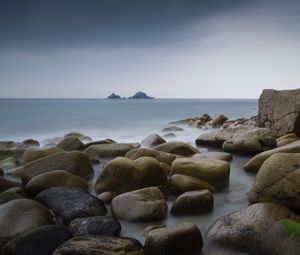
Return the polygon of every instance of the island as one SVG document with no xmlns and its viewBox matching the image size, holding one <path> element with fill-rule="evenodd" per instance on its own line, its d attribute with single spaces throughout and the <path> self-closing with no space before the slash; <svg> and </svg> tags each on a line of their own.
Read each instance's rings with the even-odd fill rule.
<svg viewBox="0 0 300 255">
<path fill-rule="evenodd" d="M 139 92 L 135 93 L 132 97 L 129 97 L 129 99 L 154 99 L 154 97 L 150 97 L 144 92 Z"/>
<path fill-rule="evenodd" d="M 111 95 L 106 98 L 109 99 L 120 99 L 122 98 L 118 95 L 114 93 L 111 94 Z"/>
</svg>

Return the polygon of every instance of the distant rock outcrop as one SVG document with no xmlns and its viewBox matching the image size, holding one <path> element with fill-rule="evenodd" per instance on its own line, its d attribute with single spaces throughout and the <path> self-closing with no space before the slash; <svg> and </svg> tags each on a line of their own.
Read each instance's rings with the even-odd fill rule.
<svg viewBox="0 0 300 255">
<path fill-rule="evenodd" d="M 271 129 L 277 136 L 281 136 L 290 133 L 295 133 L 298 137 L 300 134 L 300 88 L 293 90 L 282 90 L 264 89 L 260 97 L 259 102 L 258 123 L 260 127 L 265 127 Z"/>
<path fill-rule="evenodd" d="M 111 94 L 111 95 L 106 98 L 109 99 L 120 99 L 122 98 L 118 95 L 114 93 Z"/>
<path fill-rule="evenodd" d="M 149 97 L 146 93 L 142 92 L 138 92 L 136 93 L 131 97 L 128 98 L 130 99 L 154 99 L 154 97 Z"/>
</svg>

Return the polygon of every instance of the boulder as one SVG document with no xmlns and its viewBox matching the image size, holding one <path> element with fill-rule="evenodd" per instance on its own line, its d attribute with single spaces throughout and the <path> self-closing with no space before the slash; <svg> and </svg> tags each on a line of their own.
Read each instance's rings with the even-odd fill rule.
<svg viewBox="0 0 300 255">
<path fill-rule="evenodd" d="M 54 171 L 38 175 L 33 178 L 26 184 L 25 189 L 27 193 L 31 195 L 35 195 L 44 190 L 52 187 L 63 186 L 69 186 L 81 188 L 81 189 L 86 190 L 88 189 L 88 184 L 85 180 L 80 177 L 73 175 L 66 171 L 62 170 L 57 170 L 55 171 Z"/>
<path fill-rule="evenodd" d="M 221 147 L 224 151 L 229 152 L 241 153 L 246 154 L 253 154 L 257 153 L 274 148 L 276 145 L 276 137 L 274 133 L 270 130 L 266 128 L 260 128 L 252 126 L 240 125 L 212 132 L 200 135 L 196 140 L 196 145 L 203 145 Z"/>
<path fill-rule="evenodd" d="M 25 184 L 33 178 L 38 175 L 56 170 L 64 170 L 81 177 L 85 177 L 90 176 L 93 172 L 92 164 L 90 158 L 86 155 L 80 152 L 74 152 L 62 152 L 50 155 L 46 157 L 30 162 L 22 167 L 21 174 L 22 180 Z"/>
<path fill-rule="evenodd" d="M 247 171 L 254 172 L 258 172 L 258 171 L 265 160 L 271 156 L 276 153 L 300 153 L 300 141 L 296 141 L 280 147 L 270 150 L 266 151 L 256 155 L 247 162 L 244 166 L 244 167 Z"/>
<path fill-rule="evenodd" d="M 159 188 L 155 187 L 151 187 L 124 193 L 117 196 L 113 199 L 111 204 L 112 208 L 112 213 L 119 219 L 123 219 L 129 221 L 138 222 L 162 220 L 167 216 L 167 205 L 165 201 L 164 197 Z"/>
<path fill-rule="evenodd" d="M 220 115 L 218 116 L 214 119 L 210 120 L 207 124 L 211 127 L 213 128 L 220 127 L 229 119 L 227 117 L 223 115 Z"/>
<path fill-rule="evenodd" d="M 173 154 L 155 150 L 151 149 L 141 148 L 136 148 L 138 149 L 133 149 L 126 153 L 126 157 L 127 157 L 134 160 L 143 156 L 152 157 L 156 159 L 160 162 L 162 162 L 166 164 L 171 166 L 172 162 L 179 156 L 177 156 Z"/>
<path fill-rule="evenodd" d="M 182 174 L 192 176 L 204 181 L 213 186 L 217 188 L 223 188 L 227 187 L 229 183 L 230 167 L 229 163 L 225 161 L 201 158 L 181 158 L 174 160 L 171 169 L 171 175 L 178 174 Z"/>
<path fill-rule="evenodd" d="M 23 164 L 26 164 L 33 161 L 59 152 L 64 152 L 64 150 L 60 148 L 56 147 L 47 147 L 45 148 L 33 148 L 27 149 L 24 153 L 22 161 Z"/>
<path fill-rule="evenodd" d="M 83 143 L 80 139 L 75 136 L 70 136 L 60 141 L 57 145 L 57 147 L 62 149 L 66 151 L 71 151 L 82 150 L 84 148 L 84 144 Z"/>
<path fill-rule="evenodd" d="M 199 190 L 191 191 L 184 193 L 177 198 L 174 203 L 171 210 L 172 214 L 177 215 L 183 215 L 200 214 L 210 212 L 213 208 L 213 197 L 212 193 L 208 190 L 203 189 L 205 190 Z"/>
<path fill-rule="evenodd" d="M 193 155 L 194 158 L 205 158 L 210 159 L 223 160 L 228 162 L 232 160 L 233 157 L 232 154 L 225 152 L 214 152 L 206 151 L 208 152 L 203 152 L 196 154 Z"/>
<path fill-rule="evenodd" d="M 2 160 L 9 157 L 14 157 L 18 160 L 20 160 L 22 157 L 24 153 L 24 152 L 29 146 L 22 143 L 19 143 L 11 141 L 0 141 L 0 160 Z"/>
<path fill-rule="evenodd" d="M 40 145 L 40 144 L 37 140 L 31 139 L 27 139 L 22 142 L 22 143 L 31 147 L 39 147 Z"/>
<path fill-rule="evenodd" d="M 111 203 L 111 200 L 116 196 L 111 192 L 108 191 L 106 192 L 101 193 L 96 197 L 105 204 L 107 204 Z"/>
<path fill-rule="evenodd" d="M 61 186 L 63 187 L 55 187 L 47 189 L 38 194 L 36 198 L 39 202 L 43 204 L 49 208 L 55 213 L 56 221 L 64 224 L 68 223 L 77 218 L 80 218 L 94 216 L 101 216 L 106 213 L 106 209 L 102 202 L 92 195 L 86 192 L 81 189 L 73 187 Z"/>
<path fill-rule="evenodd" d="M 180 142 L 168 142 L 154 147 L 152 148 L 156 150 L 165 152 L 182 156 L 190 156 L 196 153 L 199 153 L 199 150 L 192 146 L 186 143 Z"/>
<path fill-rule="evenodd" d="M 121 226 L 118 220 L 110 216 L 93 216 L 95 217 L 79 218 L 74 220 L 69 224 L 69 228 L 73 235 L 76 236 L 89 236 L 93 235 L 112 236 L 117 236 L 120 234 L 121 230 Z"/>
<path fill-rule="evenodd" d="M 208 231 L 207 238 L 213 241 L 254 250 L 259 249 L 262 235 L 266 233 L 273 224 L 279 220 L 286 218 L 296 219 L 300 220 L 300 218 L 289 209 L 286 207 L 278 204 L 270 203 L 257 203 L 246 208 L 221 217 L 215 221 Z"/>
<path fill-rule="evenodd" d="M 160 144 L 166 143 L 165 139 L 164 139 L 160 136 L 157 134 L 153 134 L 146 137 L 146 138 L 142 140 L 141 145 L 144 147 L 149 147 L 147 148 L 151 147 L 150 148 Z"/>
<path fill-rule="evenodd" d="M 141 244 L 137 240 L 130 238 L 126 238 L 103 236 L 77 236 L 79 237 L 74 237 L 57 248 L 53 254 L 54 255 L 72 255 L 70 254 L 77 255 L 118 255 L 116 254 L 125 255 L 144 255 L 143 248 Z"/>
<path fill-rule="evenodd" d="M 0 165 L 1 169 L 5 170 L 4 171 L 12 169 L 18 167 L 20 164 L 18 160 L 14 157 L 10 157 L 6 158 L 0 161 Z"/>
<path fill-rule="evenodd" d="M 259 126 L 268 128 L 272 130 L 277 136 L 281 136 L 290 133 L 294 132 L 298 137 L 300 134 L 300 89 L 290 90 L 284 90 L 264 89 L 259 99 L 258 122 Z"/>
<path fill-rule="evenodd" d="M 117 143 L 111 139 L 107 139 L 109 138 L 103 140 L 93 141 L 89 142 L 84 145 L 84 149 L 87 149 L 89 146 L 94 145 L 108 144 L 112 144 Z"/>
<path fill-rule="evenodd" d="M 125 156 L 127 152 L 135 148 L 137 148 L 141 146 L 139 144 L 113 143 L 111 144 L 102 144 L 92 145 L 90 146 L 84 151 L 86 155 L 93 159 L 109 159 L 114 158 L 120 156 Z"/>
<path fill-rule="evenodd" d="M 4 204 L 5 203 L 16 199 L 20 199 L 25 197 L 25 195 L 21 189 L 20 187 L 13 187 L 11 188 L 10 188 L 1 193 L 0 194 L 0 204 Z"/>
<path fill-rule="evenodd" d="M 157 186 L 166 186 L 167 180 L 164 171 L 161 167 L 159 163 L 156 159 L 149 157 L 141 157 L 135 160 L 123 157 L 119 157 L 114 159 L 107 163 L 102 171 L 98 177 L 95 184 L 95 191 L 98 193 L 109 191 L 115 194 L 119 194 L 130 191 L 146 187 Z"/>
<path fill-rule="evenodd" d="M 174 126 L 168 126 L 170 127 L 166 127 L 162 129 L 162 132 L 173 132 L 180 131 L 184 131 L 184 129 L 180 127 Z"/>
<path fill-rule="evenodd" d="M 0 205 L 0 227 L 1 231 L 0 238 L 0 249 L 9 241 L 17 236 L 25 233 L 25 232 L 44 225 L 52 224 L 52 213 L 45 207 L 39 203 L 33 200 L 27 199 L 16 199 Z"/>
<path fill-rule="evenodd" d="M 200 179 L 195 177 L 182 174 L 173 174 L 168 180 L 168 187 L 172 194 L 177 195 L 179 195 L 188 191 L 207 189 L 211 191 L 211 192 L 215 192 L 217 189 L 213 186 L 206 182 Z"/>
<path fill-rule="evenodd" d="M 15 238 L 10 241 L 3 247 L 1 255 L 52 255 L 55 249 L 62 244 L 71 238 L 72 236 L 66 227 L 59 225 L 46 225 L 48 226 L 43 226 L 27 232 L 26 233 Z"/>
<path fill-rule="evenodd" d="M 299 140 L 299 138 L 293 133 L 289 134 L 288 134 L 280 137 L 276 139 L 277 141 L 277 147 L 280 147 L 285 145 Z"/>
<path fill-rule="evenodd" d="M 87 136 L 79 132 L 70 132 L 66 134 L 62 137 L 65 138 L 72 137 L 76 137 L 80 139 L 84 137 L 85 137 Z"/>
<path fill-rule="evenodd" d="M 20 185 L 19 183 L 9 180 L 5 179 L 4 177 L 0 177 L 0 192 L 2 192 L 10 188 L 15 187 L 19 187 Z"/>
<path fill-rule="evenodd" d="M 151 231 L 146 235 L 145 246 L 145 253 L 148 255 L 171 255 L 194 254 L 200 254 L 203 244 L 202 234 L 196 224 L 188 223 L 182 223 L 174 226 L 155 229 Z"/>
<path fill-rule="evenodd" d="M 250 202 L 270 202 L 279 203 L 291 208 L 300 209 L 300 153 L 276 153 L 270 157 L 263 163 L 258 172 L 254 183 L 248 195 Z"/>
</svg>

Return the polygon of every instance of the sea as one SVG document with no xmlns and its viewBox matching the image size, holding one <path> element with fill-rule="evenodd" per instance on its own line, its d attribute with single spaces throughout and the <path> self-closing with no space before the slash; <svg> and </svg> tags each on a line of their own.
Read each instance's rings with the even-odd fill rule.
<svg viewBox="0 0 300 255">
<path fill-rule="evenodd" d="M 65 134 L 71 132 L 79 132 L 90 137 L 94 140 L 110 138 L 118 142 L 139 142 L 148 135 L 156 133 L 164 136 L 163 128 L 169 126 L 169 122 L 192 117 L 199 117 L 206 113 L 213 117 L 223 114 L 230 119 L 241 118 L 248 118 L 256 115 L 258 110 L 258 99 L 162 99 L 144 100 L 124 99 L 120 100 L 104 99 L 0 99 L 0 140 L 22 141 L 29 138 L 37 139 L 42 145 L 57 140 Z M 184 222 L 192 222 L 198 225 L 203 235 L 204 245 L 201 255 L 229 255 L 234 254 L 245 255 L 250 253 L 230 247 L 218 245 L 207 240 L 206 233 L 210 225 L 220 217 L 238 210 L 245 208 L 249 205 L 247 195 L 255 178 L 253 174 L 244 171 L 243 166 L 250 156 L 234 155 L 233 159 L 230 164 L 231 170 L 229 187 L 214 193 L 214 208 L 212 212 L 202 215 L 178 217 L 173 216 L 169 213 L 167 218 L 162 222 L 132 223 L 121 220 L 122 230 L 122 236 L 134 237 L 144 244 L 142 232 L 144 228 L 152 224 L 164 224 L 168 226 Z M 184 131 L 174 132 L 177 137 L 165 138 L 169 141 L 182 141 L 194 144 L 195 140 L 200 134 L 211 131 L 182 125 Z M 103 163 L 95 166 L 95 172 L 94 181 L 103 168 Z M 168 197 L 167 202 L 170 210 L 176 197 Z"/>
</svg>

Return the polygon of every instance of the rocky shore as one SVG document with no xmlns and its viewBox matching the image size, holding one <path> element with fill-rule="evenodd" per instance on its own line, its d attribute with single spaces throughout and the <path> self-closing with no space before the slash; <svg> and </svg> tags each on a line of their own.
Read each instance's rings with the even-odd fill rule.
<svg viewBox="0 0 300 255">
<path fill-rule="evenodd" d="M 300 142 L 298 138 L 299 110 L 296 100 L 292 103 L 286 100 L 286 95 L 298 97 L 298 91 L 263 91 L 260 101 L 258 118 L 229 120 L 224 114 L 214 118 L 205 113 L 202 117 L 190 118 L 172 122 L 161 131 L 161 135 L 151 134 L 141 141 L 134 143 L 119 143 L 110 139 L 94 141 L 86 135 L 78 133 L 70 133 L 54 141 L 49 140 L 42 146 L 35 139 L 29 139 L 22 142 L 0 141 L 0 254 L 49 255 L 81 254 L 85 255 L 106 254 L 154 255 L 225 254 L 222 247 L 232 247 L 247 254 L 297 255 L 300 249 Z M 202 218 L 228 205 L 218 200 L 219 193 L 232 191 L 226 201 L 233 204 L 240 200 L 240 196 L 247 196 L 248 206 L 221 216 L 206 229 L 192 221 L 185 219 Z M 230 182 L 238 172 L 233 172 L 233 158 L 238 156 L 249 158 L 244 166 L 239 165 L 238 174 L 256 177 L 248 191 L 241 194 L 243 183 Z M 176 140 L 176 133 L 181 132 L 185 125 L 208 130 L 195 139 L 194 145 Z M 145 228 L 139 235 L 144 237 L 144 242 L 125 235 L 127 223 L 144 224 Z M 286 119 L 285 106 L 293 110 L 287 121 L 281 121 L 279 129 L 277 121 L 270 121 L 276 114 L 276 120 Z M 171 217 L 178 218 L 180 222 L 175 224 L 165 224 L 166 220 Z M 212 242 L 222 248 L 218 250 L 205 250 Z M 281 108 L 271 113 L 274 104 L 278 104 Z"/>
</svg>

